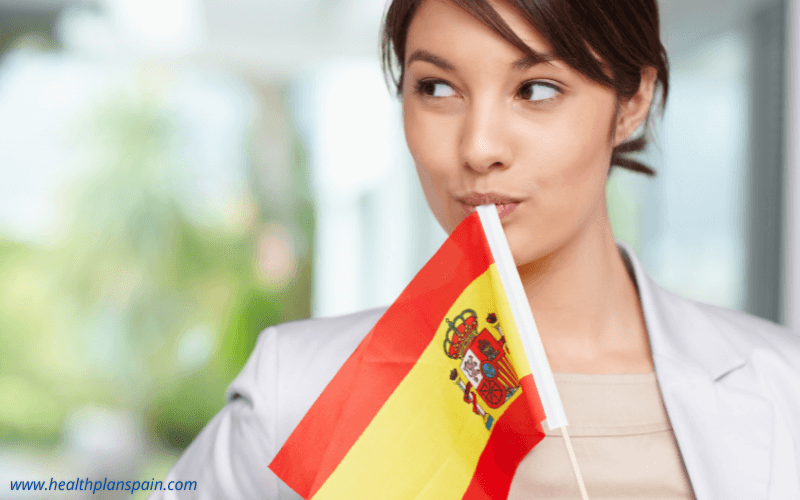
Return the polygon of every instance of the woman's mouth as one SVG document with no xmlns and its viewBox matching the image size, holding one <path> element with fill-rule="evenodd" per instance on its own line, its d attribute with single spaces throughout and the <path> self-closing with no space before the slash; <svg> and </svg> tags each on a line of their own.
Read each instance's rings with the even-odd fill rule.
<svg viewBox="0 0 800 500">
<path fill-rule="evenodd" d="M 506 216 L 510 214 L 519 204 L 517 201 L 516 203 L 496 204 L 497 209 L 499 218 L 502 219 Z"/>
<path fill-rule="evenodd" d="M 520 200 L 494 193 L 480 194 L 475 193 L 463 197 L 459 197 L 458 200 L 468 215 L 476 210 L 477 206 L 488 204 L 495 204 L 500 220 L 512 213 L 516 207 L 520 204 Z"/>
</svg>

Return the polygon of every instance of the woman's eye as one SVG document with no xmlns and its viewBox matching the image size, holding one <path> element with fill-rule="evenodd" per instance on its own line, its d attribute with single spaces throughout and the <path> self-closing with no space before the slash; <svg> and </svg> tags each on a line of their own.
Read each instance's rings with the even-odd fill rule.
<svg viewBox="0 0 800 500">
<path fill-rule="evenodd" d="M 531 82 L 526 84 L 522 87 L 521 94 L 524 99 L 531 101 L 547 101 L 557 96 L 560 91 L 558 88 L 551 84 L 540 82 Z"/>
<path fill-rule="evenodd" d="M 441 81 L 431 80 L 421 81 L 417 83 L 417 92 L 431 97 L 449 97 L 455 95 L 453 89 L 447 84 Z"/>
</svg>

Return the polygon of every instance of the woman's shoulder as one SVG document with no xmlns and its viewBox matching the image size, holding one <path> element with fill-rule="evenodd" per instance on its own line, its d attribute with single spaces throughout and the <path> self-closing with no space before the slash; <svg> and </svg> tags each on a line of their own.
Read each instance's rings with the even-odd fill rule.
<svg viewBox="0 0 800 500">
<path fill-rule="evenodd" d="M 742 354 L 752 354 L 768 351 L 793 360 L 792 365 L 795 365 L 800 358 L 800 332 L 752 314 L 741 311 L 710 304 L 693 301 L 698 310 L 708 318 L 731 344 Z"/>
<path fill-rule="evenodd" d="M 386 307 L 379 307 L 348 314 L 291 321 L 269 327 L 260 333 L 255 347 L 243 371 L 247 371 L 250 366 L 258 373 L 256 378 L 273 378 L 278 375 L 282 377 L 294 371 L 328 372 L 332 369 L 334 373 L 355 350 L 358 345 L 377 322 L 385 311 Z"/>
<path fill-rule="evenodd" d="M 304 356 L 329 355 L 331 348 L 349 351 L 348 356 L 378 321 L 385 311 L 387 307 L 377 307 L 349 314 L 305 319 L 283 323 L 266 329 L 260 336 L 270 337 L 269 341 L 275 343 L 279 354 L 290 355 L 294 353 L 302 352 Z"/>
<path fill-rule="evenodd" d="M 270 413 L 280 411 L 279 423 L 287 425 L 287 429 L 278 429 L 279 434 L 283 434 L 296 424 L 383 314 L 387 308 L 374 308 L 350 314 L 293 321 L 269 327 L 260 334 L 254 349 L 242 370 L 228 388 L 226 399 L 230 401 L 241 397 L 263 407 Z"/>
<path fill-rule="evenodd" d="M 708 356 L 724 357 L 731 353 L 741 361 L 741 365 L 733 369 L 724 378 L 726 384 L 731 384 L 743 389 L 749 388 L 777 404 L 788 415 L 800 415 L 800 341 L 800 333 L 787 327 L 745 312 L 695 301 L 690 301 L 697 314 L 704 317 L 701 322 L 714 329 L 717 337 L 721 340 L 718 351 L 708 353 Z"/>
<path fill-rule="evenodd" d="M 787 391 L 800 397 L 800 335 L 797 331 L 749 313 L 703 302 L 688 298 L 663 288 L 650 279 L 642 277 L 640 281 L 644 309 L 654 353 L 703 370 L 716 380 L 763 388 L 764 382 L 781 392 Z"/>
<path fill-rule="evenodd" d="M 774 322 L 743 311 L 704 302 L 689 298 L 661 286 L 643 272 L 638 262 L 637 279 L 645 315 L 649 328 L 653 327 L 658 333 L 659 340 L 668 341 L 673 351 L 692 353 L 703 351 L 717 347 L 740 358 L 748 358 L 754 354 L 768 352 L 795 359 L 800 355 L 800 332 Z"/>
<path fill-rule="evenodd" d="M 669 344 L 670 351 L 693 354 L 718 347 L 727 352 L 734 352 L 740 358 L 746 358 L 757 352 L 770 352 L 798 359 L 800 355 L 800 332 L 748 313 L 695 300 L 664 288 L 646 273 L 638 257 L 629 245 L 618 240 L 618 247 L 625 263 L 638 288 L 648 326 L 658 338 L 657 342 L 662 345 Z"/>
</svg>

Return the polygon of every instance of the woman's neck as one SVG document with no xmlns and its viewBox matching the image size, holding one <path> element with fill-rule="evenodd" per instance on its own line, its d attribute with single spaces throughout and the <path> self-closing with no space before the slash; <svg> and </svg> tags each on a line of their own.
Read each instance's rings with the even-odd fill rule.
<svg viewBox="0 0 800 500">
<path fill-rule="evenodd" d="M 518 269 L 541 337 L 553 371 L 573 373 L 637 373 L 653 371 L 653 363 L 643 315 L 637 291 L 618 250 L 608 221 L 606 209 L 604 205 L 598 209 L 586 231 L 554 252 Z"/>
</svg>

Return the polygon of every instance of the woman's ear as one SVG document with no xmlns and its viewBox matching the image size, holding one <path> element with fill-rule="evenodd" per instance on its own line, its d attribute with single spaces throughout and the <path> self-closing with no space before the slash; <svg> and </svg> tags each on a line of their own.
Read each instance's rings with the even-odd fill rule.
<svg viewBox="0 0 800 500">
<path fill-rule="evenodd" d="M 640 85 L 638 91 L 630 98 L 620 103 L 618 112 L 614 137 L 614 147 L 618 146 L 630 137 L 630 136 L 642 123 L 647 117 L 654 94 L 654 90 L 657 73 L 656 68 L 648 66 L 642 69 Z"/>
</svg>

